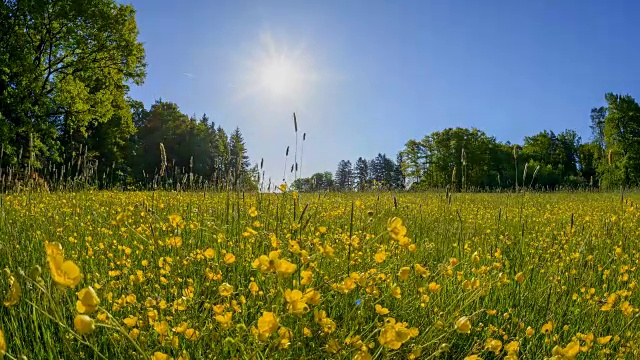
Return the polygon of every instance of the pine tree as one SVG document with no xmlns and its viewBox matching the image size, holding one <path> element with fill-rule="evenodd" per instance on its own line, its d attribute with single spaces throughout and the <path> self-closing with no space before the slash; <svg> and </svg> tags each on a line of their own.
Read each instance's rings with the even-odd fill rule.
<svg viewBox="0 0 640 360">
<path fill-rule="evenodd" d="M 215 166 L 214 181 L 216 188 L 220 188 L 225 185 L 228 174 L 229 151 L 228 144 L 228 138 L 224 129 L 219 125 L 216 131 L 216 136 L 217 143 L 215 147 Z"/>
<path fill-rule="evenodd" d="M 364 191 L 368 187 L 369 177 L 369 165 L 367 161 L 361 157 L 359 157 L 356 162 L 355 167 L 355 172 L 356 184 L 358 191 Z"/>
<path fill-rule="evenodd" d="M 233 186 L 236 189 L 243 188 L 251 183 L 249 173 L 249 168 L 250 164 L 245 143 L 239 128 L 236 127 L 229 138 L 229 169 Z"/>
<path fill-rule="evenodd" d="M 402 153 L 398 153 L 396 162 L 393 166 L 392 176 L 391 187 L 395 189 L 405 189 L 405 177 L 403 173 L 402 168 L 403 158 Z"/>
<path fill-rule="evenodd" d="M 335 183 L 336 187 L 340 190 L 351 190 L 353 181 L 353 171 L 351 162 L 348 160 L 343 160 L 338 163 L 338 168 L 335 175 Z"/>
</svg>

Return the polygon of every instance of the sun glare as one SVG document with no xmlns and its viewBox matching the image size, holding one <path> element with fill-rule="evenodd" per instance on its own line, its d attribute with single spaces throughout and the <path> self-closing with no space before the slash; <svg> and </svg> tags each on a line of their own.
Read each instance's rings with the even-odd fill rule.
<svg viewBox="0 0 640 360">
<path fill-rule="evenodd" d="M 262 64 L 260 71 L 260 86 L 264 92 L 265 91 L 277 97 L 290 96 L 294 94 L 301 81 L 301 73 L 293 62 L 283 56 L 279 56 L 268 59 L 264 59 L 264 64 Z"/>
<path fill-rule="evenodd" d="M 303 93 L 312 86 L 313 76 L 310 57 L 303 52 L 304 46 L 292 48 L 283 42 L 275 40 L 268 32 L 261 35 L 258 45 L 253 49 L 253 53 L 248 58 L 245 76 L 246 82 L 243 87 L 242 96 L 256 95 L 271 101 L 283 101 L 289 104 L 299 101 L 303 98 Z"/>
</svg>

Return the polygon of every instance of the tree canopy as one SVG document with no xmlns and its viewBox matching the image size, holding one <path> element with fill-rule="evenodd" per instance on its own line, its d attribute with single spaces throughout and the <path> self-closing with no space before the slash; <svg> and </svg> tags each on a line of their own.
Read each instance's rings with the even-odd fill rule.
<svg viewBox="0 0 640 360">
<path fill-rule="evenodd" d="M 146 74 L 145 50 L 139 41 L 134 7 L 111 0 L 58 0 L 54 1 L 8 0 L 0 4 L 0 158 L 0 167 L 14 170 L 9 176 L 27 178 L 32 171 L 55 181 L 95 180 L 96 185 L 131 184 L 146 186 L 150 184 L 206 182 L 216 187 L 256 188 L 256 168 L 250 171 L 245 142 L 239 129 L 235 129 L 229 136 L 221 126 L 216 127 L 205 115 L 199 119 L 182 114 L 175 103 L 158 101 L 146 110 L 141 102 L 129 98 L 130 85 L 142 85 Z M 161 158 L 161 143 L 165 157 Z"/>
</svg>

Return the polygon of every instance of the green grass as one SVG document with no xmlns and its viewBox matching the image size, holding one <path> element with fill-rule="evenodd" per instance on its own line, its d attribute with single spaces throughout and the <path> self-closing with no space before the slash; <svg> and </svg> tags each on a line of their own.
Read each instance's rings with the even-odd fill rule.
<svg viewBox="0 0 640 360">
<path fill-rule="evenodd" d="M 161 353 L 176 358 L 304 358 L 309 359 L 366 357 L 383 358 L 462 359 L 475 354 L 485 359 L 504 358 L 508 352 L 494 343 L 493 349 L 486 349 L 487 341 L 500 340 L 503 345 L 518 341 L 517 359 L 549 358 L 575 341 L 582 347 L 578 359 L 638 358 L 638 308 L 640 301 L 637 289 L 640 231 L 639 194 L 604 193 L 453 194 L 450 200 L 443 193 L 397 194 L 395 200 L 390 193 L 340 194 L 265 194 L 145 192 L 102 192 L 5 195 L 0 208 L 0 264 L 15 276 L 23 294 L 15 306 L 0 308 L 0 328 L 5 334 L 8 358 L 48 359 L 71 358 L 148 358 Z M 80 267 L 84 277 L 73 290 L 53 284 L 43 242 L 60 242 L 66 256 Z M 89 315 L 96 321 L 95 331 L 81 337 L 73 330 L 78 290 L 92 285 L 100 299 L 100 310 Z M 260 272 L 251 265 L 256 258 L 280 249 L 279 257 L 297 265 L 291 276 Z M 300 315 L 293 314 L 284 294 L 287 289 L 308 292 L 311 287 L 322 295 L 319 305 L 308 299 Z M 256 326 L 264 312 L 274 312 L 279 320 L 278 331 L 258 337 Z M 393 240 L 386 228 L 393 217 L 401 217 L 412 246 Z M 401 339 L 399 349 L 389 348 L 381 335 L 403 333 L 401 322 L 419 331 Z M 456 331 L 455 322 L 465 315 L 473 326 L 468 334 Z M 42 268 L 43 287 L 27 276 L 36 265 Z M 233 314 L 228 327 L 216 319 L 216 310 Z M 234 288 L 231 296 L 221 296 L 219 286 L 226 282 Z M 0 278 L 0 291 L 6 298 L 9 291 L 8 277 Z M 191 340 L 180 327 L 184 323 L 198 335 Z M 426 277 L 415 272 L 417 263 L 430 272 Z M 139 318 L 132 328 L 122 321 L 131 316 Z M 403 267 L 410 267 L 407 280 L 397 276 Z M 390 311 L 384 316 L 375 311 L 377 303 Z M 553 330 L 544 335 L 540 329 L 550 322 Z M 182 220 L 172 225 L 168 217 L 177 214 Z M 332 321 L 316 319 L 321 310 Z M 611 310 L 601 310 L 609 297 Z M 310 284 L 300 281 L 313 274 Z M 164 320 L 169 330 L 161 335 Z M 252 282 L 260 289 L 254 295 Z M 252 206 L 258 213 L 250 217 Z M 515 281 L 520 272 L 523 282 Z"/>
</svg>

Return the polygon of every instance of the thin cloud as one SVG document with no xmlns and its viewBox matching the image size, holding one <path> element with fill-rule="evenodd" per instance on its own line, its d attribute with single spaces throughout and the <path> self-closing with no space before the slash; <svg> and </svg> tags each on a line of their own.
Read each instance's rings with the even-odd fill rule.
<svg viewBox="0 0 640 360">
<path fill-rule="evenodd" d="M 194 78 L 195 76 L 193 74 L 184 72 L 183 75 L 187 76 L 185 77 Z"/>
</svg>

